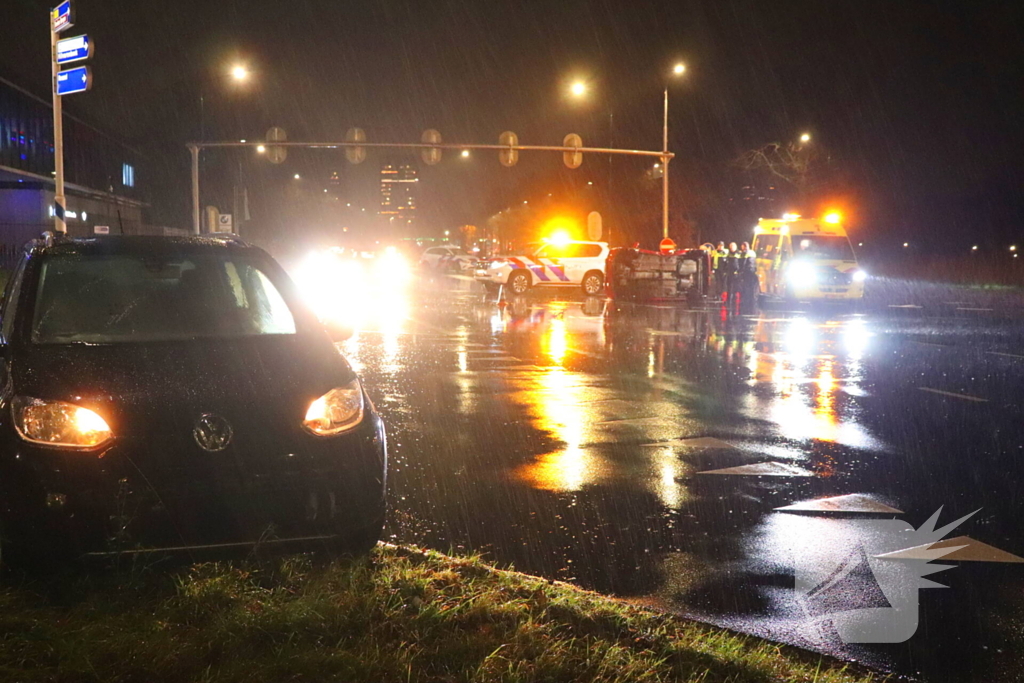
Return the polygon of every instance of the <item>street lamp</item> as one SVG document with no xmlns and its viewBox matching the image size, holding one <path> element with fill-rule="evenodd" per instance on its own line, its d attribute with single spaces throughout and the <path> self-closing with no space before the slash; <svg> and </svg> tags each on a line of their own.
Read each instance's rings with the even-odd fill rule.
<svg viewBox="0 0 1024 683">
<path fill-rule="evenodd" d="M 462 150 L 461 155 L 461 157 L 465 159 L 470 157 L 470 152 L 467 148 L 466 150 Z"/>
<path fill-rule="evenodd" d="M 663 239 L 667 239 L 669 235 L 669 195 L 668 166 L 670 159 L 668 155 L 668 132 L 669 110 L 669 88 L 667 82 L 664 91 L 663 114 L 663 155 L 661 159 L 663 187 L 663 226 Z M 671 72 L 677 77 L 682 76 L 686 70 L 685 64 L 677 63 Z"/>
<path fill-rule="evenodd" d="M 295 180 L 300 180 L 301 178 L 300 174 L 297 173 L 293 176 Z"/>
<path fill-rule="evenodd" d="M 248 69 L 243 65 L 234 65 L 231 70 L 231 76 L 235 81 L 242 82 L 248 80 L 250 73 Z"/>
<path fill-rule="evenodd" d="M 806 143 L 810 142 L 811 138 L 810 134 L 808 133 L 803 133 L 800 137 L 799 139 L 801 143 Z"/>
<path fill-rule="evenodd" d="M 256 147 L 256 149 L 257 153 L 262 154 L 266 152 L 266 146 L 261 144 Z"/>
<path fill-rule="evenodd" d="M 570 93 L 575 97 L 583 97 L 587 92 L 587 86 L 585 82 L 581 81 L 576 81 L 572 83 L 570 89 Z"/>
</svg>

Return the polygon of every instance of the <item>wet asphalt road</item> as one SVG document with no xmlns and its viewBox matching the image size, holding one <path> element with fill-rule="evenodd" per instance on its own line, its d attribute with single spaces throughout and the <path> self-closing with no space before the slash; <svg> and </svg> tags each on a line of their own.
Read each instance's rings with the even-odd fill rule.
<svg viewBox="0 0 1024 683">
<path fill-rule="evenodd" d="M 714 306 L 693 310 L 681 305 L 620 306 L 565 290 L 538 291 L 500 307 L 471 281 L 444 278 L 363 298 L 357 335 L 343 345 L 389 427 L 392 460 L 390 537 L 445 550 L 479 552 L 501 564 L 755 634 L 930 680 L 1019 680 L 1024 666 L 1024 563 L 957 562 L 933 578 L 950 589 L 883 586 L 868 558 L 878 549 L 862 533 L 864 519 L 899 519 L 918 527 L 942 505 L 940 525 L 981 509 L 950 536 L 966 536 L 1024 557 L 1022 475 L 1024 468 L 1024 297 L 877 281 L 860 310 L 774 310 L 736 314 Z M 894 593 L 919 598 L 919 627 L 905 644 L 845 645 L 838 636 L 834 615 L 845 610 L 895 607 Z M 773 509 L 806 500 L 855 493 L 898 509 L 900 514 L 791 514 Z M 809 562 L 849 569 L 827 590 L 811 598 L 794 591 L 795 566 Z M 765 462 L 785 465 L 784 476 L 701 475 L 702 471 Z"/>
</svg>

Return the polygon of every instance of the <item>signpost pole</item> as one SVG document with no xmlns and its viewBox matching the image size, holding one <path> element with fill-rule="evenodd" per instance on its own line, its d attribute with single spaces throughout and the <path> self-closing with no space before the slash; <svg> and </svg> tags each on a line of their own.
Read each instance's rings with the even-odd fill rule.
<svg viewBox="0 0 1024 683">
<path fill-rule="evenodd" d="M 668 154 L 668 122 L 669 100 L 668 88 L 666 86 L 664 94 L 663 144 L 663 154 L 661 161 L 663 174 L 662 203 L 663 215 L 662 219 L 663 235 L 663 239 L 668 239 L 669 235 L 669 161 L 671 157 Z"/>
<path fill-rule="evenodd" d="M 200 205 L 199 182 L 199 157 L 200 149 L 198 145 L 190 145 L 189 147 L 191 154 L 191 174 L 193 227 L 193 233 L 198 236 L 201 232 L 201 218 Z"/>
<path fill-rule="evenodd" d="M 67 232 L 65 217 L 66 205 L 64 175 L 62 98 L 57 93 L 57 80 L 60 69 L 57 59 L 57 40 L 58 34 L 55 29 L 53 16 L 50 15 L 50 32 L 51 44 L 53 116 L 55 171 L 55 194 L 54 215 L 56 232 L 63 234 Z"/>
</svg>

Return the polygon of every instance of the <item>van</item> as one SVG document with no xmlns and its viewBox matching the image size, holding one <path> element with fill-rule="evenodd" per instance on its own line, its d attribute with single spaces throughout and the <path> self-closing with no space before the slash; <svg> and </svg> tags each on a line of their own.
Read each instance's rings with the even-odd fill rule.
<svg viewBox="0 0 1024 683">
<path fill-rule="evenodd" d="M 761 299 L 816 300 L 858 300 L 863 297 L 866 274 L 860 268 L 846 232 L 834 213 L 821 220 L 787 216 L 782 219 L 761 219 L 755 228 L 752 248 L 756 253 L 756 269 Z"/>
</svg>

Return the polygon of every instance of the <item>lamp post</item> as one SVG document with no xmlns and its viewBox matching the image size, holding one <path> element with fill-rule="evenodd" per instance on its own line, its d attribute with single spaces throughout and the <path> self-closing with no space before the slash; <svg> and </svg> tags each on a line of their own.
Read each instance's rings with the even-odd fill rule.
<svg viewBox="0 0 1024 683">
<path fill-rule="evenodd" d="M 667 80 L 663 95 L 663 128 L 661 165 L 662 183 L 662 228 L 663 238 L 667 238 L 669 231 L 669 183 L 668 164 L 670 160 L 668 144 L 669 108 L 669 85 Z M 587 83 L 582 80 L 576 80 L 570 84 L 569 92 L 575 98 L 582 98 L 587 94 L 589 89 Z M 671 70 L 671 75 L 677 78 L 685 74 L 686 66 L 682 63 L 676 63 Z M 610 113 L 610 121 L 613 120 Z"/>
<path fill-rule="evenodd" d="M 246 84 L 251 78 L 252 73 L 248 67 L 240 63 L 231 66 L 225 75 L 223 74 L 219 77 L 222 79 L 226 78 L 239 86 Z M 200 114 L 200 132 L 199 141 L 205 140 L 205 105 L 206 93 L 204 90 L 204 82 L 200 79 L 199 88 Z"/>
<path fill-rule="evenodd" d="M 662 166 L 662 194 L 663 214 L 662 219 L 663 239 L 667 239 L 669 235 L 669 162 L 671 158 L 668 154 L 669 91 L 667 83 L 664 90 L 663 109 L 663 143 L 662 150 L 664 154 L 661 160 Z M 686 70 L 686 66 L 681 63 L 677 63 L 672 70 L 673 75 L 677 77 L 682 76 Z"/>
<path fill-rule="evenodd" d="M 613 169 L 614 155 L 608 155 L 607 183 L 606 184 L 605 194 L 609 207 L 613 201 L 613 188 L 614 184 Z M 572 97 L 576 99 L 582 99 L 589 93 L 589 86 L 586 81 L 581 80 L 577 80 L 570 85 L 569 92 Z M 608 147 L 614 148 L 615 142 L 614 110 L 609 102 L 608 109 Z M 603 240 L 610 241 L 610 229 L 605 227 Z M 587 185 L 594 185 L 590 181 Z"/>
<path fill-rule="evenodd" d="M 192 155 L 193 177 L 193 232 L 198 235 L 201 231 L 201 205 L 197 178 L 200 168 L 201 160 L 199 147 L 189 147 Z M 226 79 L 238 86 L 248 83 L 252 75 L 251 70 L 245 65 L 241 63 L 235 63 L 219 75 L 218 80 Z M 205 107 L 207 79 L 201 77 L 198 82 L 198 90 L 200 110 L 199 123 L 199 142 L 205 141 Z M 234 225 L 238 226 L 237 193 L 237 185 L 232 191 L 234 207 L 233 212 Z M 239 162 L 238 175 L 238 181 L 242 182 L 241 162 Z M 262 146 L 256 149 L 259 154 L 265 153 L 266 148 Z"/>
</svg>

